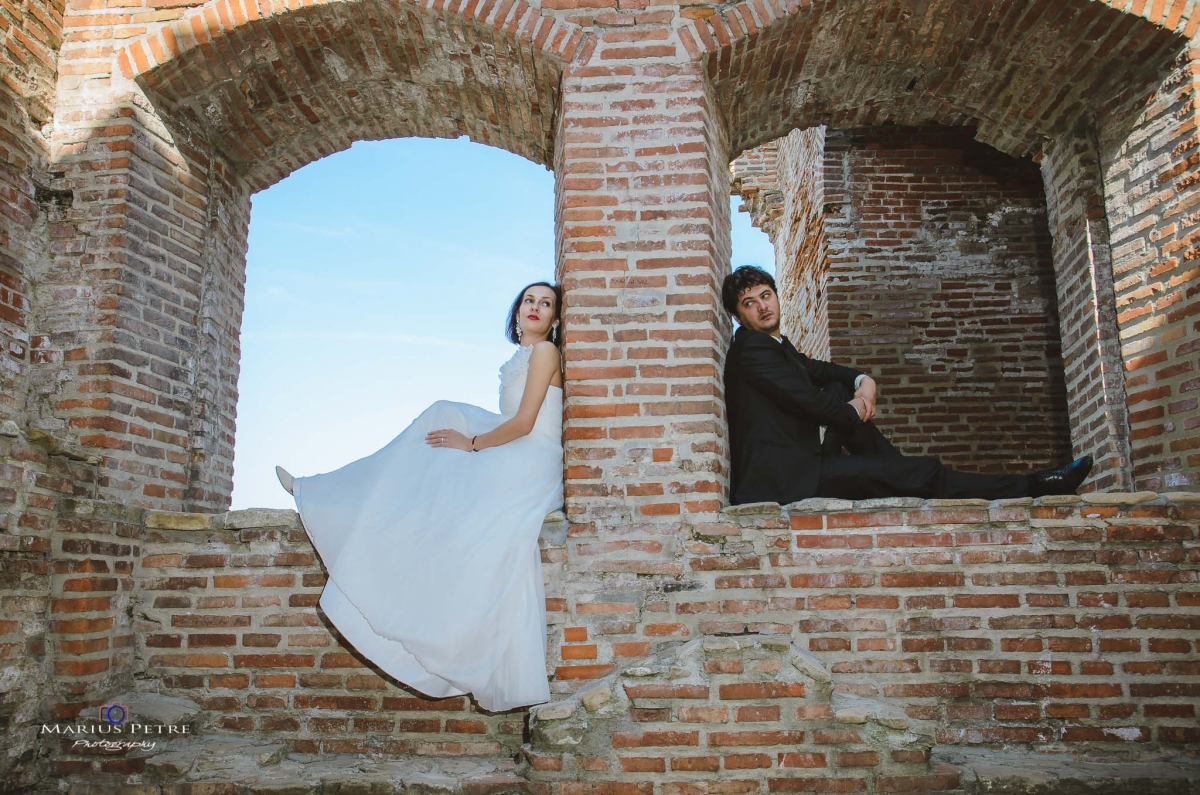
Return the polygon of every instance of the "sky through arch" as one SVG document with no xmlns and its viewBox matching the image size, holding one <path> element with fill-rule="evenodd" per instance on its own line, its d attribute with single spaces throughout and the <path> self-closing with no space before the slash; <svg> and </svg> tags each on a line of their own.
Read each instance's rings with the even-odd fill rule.
<svg viewBox="0 0 1200 795">
<path fill-rule="evenodd" d="M 274 476 L 276 463 L 298 476 L 330 471 L 382 448 L 432 402 L 444 398 L 498 410 L 498 368 L 513 352 L 502 331 L 505 314 L 517 291 L 528 282 L 552 279 L 554 270 L 553 173 L 512 153 L 466 140 L 406 138 L 360 144 L 306 166 L 254 197 L 249 242 L 237 419 L 232 510 L 254 507 L 295 508 Z M 765 234 L 751 226 L 748 214 L 736 211 L 741 198 L 731 198 L 733 265 L 757 264 L 774 271 L 773 249 Z"/>
</svg>

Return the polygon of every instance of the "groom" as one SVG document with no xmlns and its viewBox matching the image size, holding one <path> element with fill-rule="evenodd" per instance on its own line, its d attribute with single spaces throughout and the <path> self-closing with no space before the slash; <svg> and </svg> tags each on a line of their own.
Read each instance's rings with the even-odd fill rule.
<svg viewBox="0 0 1200 795">
<path fill-rule="evenodd" d="M 870 420 L 875 415 L 876 383 L 867 375 L 851 368 L 806 357 L 781 335 L 779 302 L 773 277 L 761 268 L 743 265 L 723 279 L 722 304 L 740 322 L 727 356 L 724 379 L 731 445 L 731 503 L 772 502 L 784 504 L 812 497 L 855 499 L 904 496 L 953 499 L 972 498 L 992 499 L 1074 493 L 1090 471 L 1093 459 L 1088 455 L 1060 468 L 1025 474 L 989 475 L 947 469 L 936 457 L 901 455 Z M 827 427 L 823 442 L 818 427 Z"/>
</svg>

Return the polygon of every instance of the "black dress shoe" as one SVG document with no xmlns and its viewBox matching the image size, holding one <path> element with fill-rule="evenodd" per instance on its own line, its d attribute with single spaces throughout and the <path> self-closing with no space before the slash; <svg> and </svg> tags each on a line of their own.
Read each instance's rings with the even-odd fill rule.
<svg viewBox="0 0 1200 795">
<path fill-rule="evenodd" d="M 1086 455 L 1066 465 L 1056 468 L 1037 471 L 1027 475 L 1029 483 L 1029 496 L 1034 497 L 1074 494 L 1087 477 L 1093 467 L 1093 459 L 1091 455 Z"/>
</svg>

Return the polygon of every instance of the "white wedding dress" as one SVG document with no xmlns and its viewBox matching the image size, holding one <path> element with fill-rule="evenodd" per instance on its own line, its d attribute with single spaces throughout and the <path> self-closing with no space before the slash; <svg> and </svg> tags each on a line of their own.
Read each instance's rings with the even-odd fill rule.
<svg viewBox="0 0 1200 795">
<path fill-rule="evenodd" d="M 345 639 L 386 673 L 431 698 L 472 693 L 484 710 L 499 711 L 549 701 L 544 583 L 538 539 L 544 516 L 563 504 L 562 388 L 549 386 L 531 433 L 509 443 L 475 452 L 429 446 L 424 439 L 429 431 L 451 427 L 470 437 L 491 430 L 516 413 L 522 397 L 532 347 L 520 347 L 500 369 L 500 415 L 466 403 L 436 401 L 381 450 L 326 474 L 294 478 L 293 493 L 302 522 L 330 575 L 319 604 Z"/>
</svg>

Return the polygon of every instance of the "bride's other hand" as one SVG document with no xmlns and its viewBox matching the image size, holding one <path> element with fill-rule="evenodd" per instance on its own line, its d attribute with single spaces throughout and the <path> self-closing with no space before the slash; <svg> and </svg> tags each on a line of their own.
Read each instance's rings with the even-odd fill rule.
<svg viewBox="0 0 1200 795">
<path fill-rule="evenodd" d="M 460 432 L 452 429 L 440 429 L 428 433 L 425 438 L 426 443 L 434 447 L 444 447 L 462 450 L 469 451 L 470 447 L 470 439 Z"/>
</svg>

